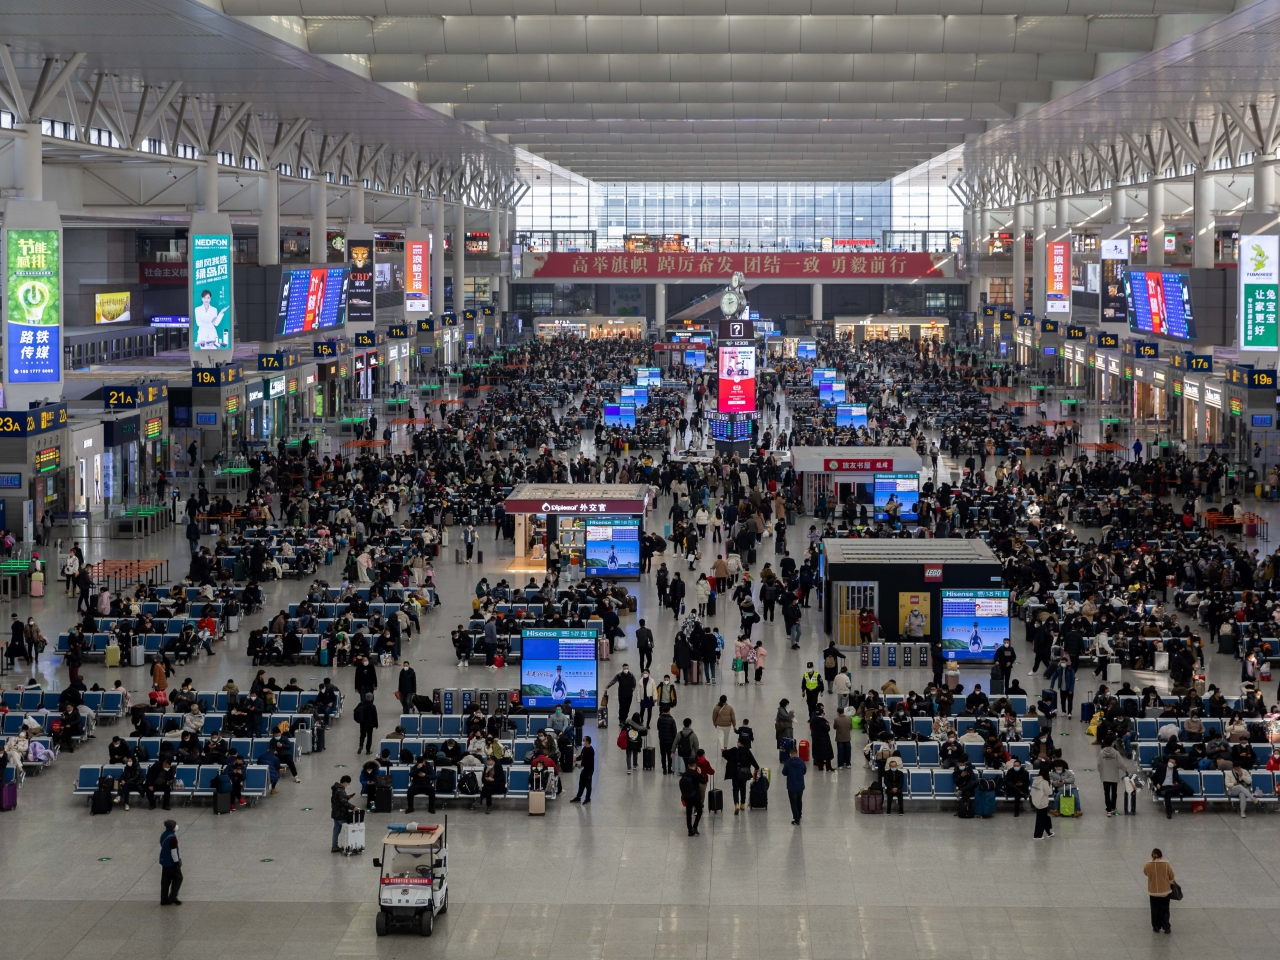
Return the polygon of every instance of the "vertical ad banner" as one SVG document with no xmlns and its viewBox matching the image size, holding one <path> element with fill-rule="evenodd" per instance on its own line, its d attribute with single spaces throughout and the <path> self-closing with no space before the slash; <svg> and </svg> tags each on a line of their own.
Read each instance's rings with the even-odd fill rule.
<svg viewBox="0 0 1280 960">
<path fill-rule="evenodd" d="M 719 346 L 718 413 L 742 413 L 755 411 L 755 374 L 756 352 L 754 345 L 731 344 Z"/>
<path fill-rule="evenodd" d="M 1071 308 L 1070 295 L 1070 243 L 1066 241 L 1054 241 L 1046 244 L 1047 269 L 1046 278 L 1046 302 L 1045 309 L 1047 313 L 1070 313 Z"/>
<path fill-rule="evenodd" d="M 14 229 L 7 231 L 6 319 L 7 381 L 13 383 L 51 383 L 60 380 L 60 333 L 61 309 L 59 232 L 55 230 L 30 230 Z"/>
<path fill-rule="evenodd" d="M 1275 352 L 1280 348 L 1280 333 L 1277 326 L 1277 297 L 1280 290 L 1280 235 L 1242 235 L 1240 239 L 1239 272 L 1239 297 L 1238 345 L 1243 350 Z"/>
<path fill-rule="evenodd" d="M 374 245 L 372 239 L 353 239 L 349 237 L 347 241 L 347 251 L 351 266 L 348 280 L 346 320 L 350 323 L 374 323 L 374 307 L 375 281 L 374 276 Z"/>
<path fill-rule="evenodd" d="M 227 235 L 211 235 L 197 234 L 192 237 L 191 265 L 192 315 L 193 328 L 192 341 L 194 349 L 211 351 L 230 350 L 232 346 L 231 238 Z"/>
<path fill-rule="evenodd" d="M 404 247 L 405 251 L 405 302 L 404 306 L 406 314 L 428 312 L 430 308 L 429 264 L 430 254 L 429 241 L 424 239 L 406 239 Z"/>
</svg>

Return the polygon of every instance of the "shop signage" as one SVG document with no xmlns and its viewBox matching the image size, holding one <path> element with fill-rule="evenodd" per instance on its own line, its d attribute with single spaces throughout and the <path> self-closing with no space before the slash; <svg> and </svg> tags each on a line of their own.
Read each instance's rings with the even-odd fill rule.
<svg viewBox="0 0 1280 960">
<path fill-rule="evenodd" d="M 225 364 L 217 367 L 192 368 L 191 386 L 196 387 L 212 387 L 229 385 L 242 382 L 244 377 L 243 364 Z"/>
<path fill-rule="evenodd" d="M 772 254 L 738 253 L 704 254 L 684 253 L 536 253 L 525 251 L 520 275 L 523 279 L 638 278 L 654 279 L 703 277 L 709 280 L 728 279 L 736 272 L 742 272 L 750 282 L 765 279 L 844 279 L 942 278 L 955 276 L 955 256 L 947 253 L 782 253 Z"/>
<path fill-rule="evenodd" d="M 39 435 L 64 426 L 68 423 L 66 403 L 59 403 L 24 412 L 0 413 L 0 436 L 11 437 L 25 437 Z"/>
<path fill-rule="evenodd" d="M 296 394 L 298 389 L 298 379 L 295 377 L 287 379 L 287 393 L 290 397 Z M 314 375 L 307 375 L 312 379 L 308 382 L 314 381 Z"/>
<path fill-rule="evenodd" d="M 405 253 L 405 313 L 418 313 L 430 310 L 429 293 L 429 240 L 406 240 L 404 245 Z"/>
<path fill-rule="evenodd" d="M 258 370 L 266 372 L 284 370 L 291 368 L 297 365 L 299 357 L 294 353 L 276 352 L 278 353 L 258 354 Z"/>
<path fill-rule="evenodd" d="M 1071 309 L 1070 296 L 1070 243 L 1066 241 L 1054 241 L 1046 244 L 1046 254 L 1047 268 L 1045 298 L 1045 311 L 1051 313 L 1069 313 Z"/>
<path fill-rule="evenodd" d="M 251 405 L 260 402 L 264 398 L 265 392 L 263 387 L 260 382 L 258 385 L 248 387 L 246 392 L 247 396 L 247 403 Z"/>
<path fill-rule="evenodd" d="M 132 386 L 104 386 L 103 391 L 104 409 L 135 409 L 142 403 L 143 397 L 142 387 Z"/>
<path fill-rule="evenodd" d="M 380 362 L 380 354 L 376 351 L 371 351 L 365 355 L 366 367 L 370 369 L 378 366 Z"/>
<path fill-rule="evenodd" d="M 21 489 L 22 485 L 22 477 L 21 473 L 0 473 L 0 489 Z"/>
<path fill-rule="evenodd" d="M 354 358 L 354 368 L 355 372 L 362 372 L 365 368 L 365 354 L 357 354 Z"/>
<path fill-rule="evenodd" d="M 1277 305 L 1280 292 L 1280 236 L 1272 235 L 1240 235 L 1238 283 L 1238 322 L 1237 341 L 1241 350 L 1275 352 L 1280 348 L 1280 329 L 1277 322 Z"/>
<path fill-rule="evenodd" d="M 1109 374 L 1116 375 L 1120 375 L 1120 365 L 1119 358 L 1115 356 L 1109 356 L 1107 359 L 1107 370 Z"/>
<path fill-rule="evenodd" d="M 267 381 L 268 389 L 268 397 L 272 399 L 285 395 L 286 389 L 286 380 L 283 376 Z"/>
<path fill-rule="evenodd" d="M 152 418 L 145 421 L 144 430 L 144 438 L 148 440 L 156 439 L 161 435 L 163 427 L 163 422 L 162 418 Z"/>
<path fill-rule="evenodd" d="M 943 581 L 943 577 L 944 567 L 939 564 L 926 564 L 924 568 L 924 581 L 928 583 L 939 583 Z"/>
<path fill-rule="evenodd" d="M 162 316 L 153 316 L 149 322 L 151 327 L 162 328 L 188 328 L 190 321 L 189 316 L 167 315 Z"/>
<path fill-rule="evenodd" d="M 310 373 L 305 376 L 304 383 L 307 386 L 311 386 L 317 382 L 317 375 L 314 373 Z M 330 368 L 330 372 L 333 373 L 332 368 Z M 343 364 L 344 370 L 345 372 L 345 364 Z M 344 371 L 343 375 L 345 375 Z"/>
<path fill-rule="evenodd" d="M 43 473 L 55 470 L 60 466 L 60 446 L 56 446 L 36 451 L 33 467 L 35 473 Z"/>
<path fill-rule="evenodd" d="M 143 284 L 185 286 L 188 281 L 189 271 L 186 263 L 148 263 L 138 263 L 139 273 L 139 282 Z"/>
<path fill-rule="evenodd" d="M 857 459 L 842 459 L 830 458 L 825 461 L 825 470 L 830 473 L 863 472 L 892 472 L 894 462 L 892 458 Z"/>
<path fill-rule="evenodd" d="M 1204 387 L 1204 402 L 1208 406 L 1221 410 L 1223 406 L 1223 400 L 1222 391 L 1218 388 L 1206 384 Z"/>
<path fill-rule="evenodd" d="M 506 512 L 511 513 L 540 514 L 617 515 L 629 516 L 642 514 L 645 508 L 644 500 L 619 500 L 615 499 L 597 500 L 562 499 L 558 498 L 547 500 L 517 499 L 508 499 L 505 504 Z"/>
<path fill-rule="evenodd" d="M 1197 382 L 1189 379 L 1184 381 L 1183 389 L 1185 398 L 1196 401 L 1200 401 L 1201 391 L 1201 385 Z"/>
</svg>

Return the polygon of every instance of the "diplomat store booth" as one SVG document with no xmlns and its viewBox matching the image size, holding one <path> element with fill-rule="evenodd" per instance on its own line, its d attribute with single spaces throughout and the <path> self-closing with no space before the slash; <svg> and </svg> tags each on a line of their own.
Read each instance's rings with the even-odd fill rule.
<svg viewBox="0 0 1280 960">
<path fill-rule="evenodd" d="M 515 559 L 508 569 L 517 572 L 540 572 L 549 569 L 549 544 L 557 544 L 560 570 L 567 578 L 597 577 L 620 580 L 639 579 L 639 540 L 643 536 L 649 489 L 646 485 L 597 484 L 524 484 L 515 488 L 504 504 L 515 541 Z"/>
</svg>

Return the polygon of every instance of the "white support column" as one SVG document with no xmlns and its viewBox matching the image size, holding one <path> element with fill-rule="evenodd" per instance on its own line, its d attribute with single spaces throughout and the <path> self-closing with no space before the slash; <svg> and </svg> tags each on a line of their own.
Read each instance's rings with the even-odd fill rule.
<svg viewBox="0 0 1280 960">
<path fill-rule="evenodd" d="M 409 216 L 407 226 L 414 228 L 421 228 L 422 224 L 422 197 L 415 193 L 410 199 L 410 205 Z"/>
<path fill-rule="evenodd" d="M 310 237 L 310 262 L 318 264 L 327 262 L 327 183 L 322 172 L 312 181 L 311 189 L 312 219 Z"/>
<path fill-rule="evenodd" d="M 984 206 L 980 208 L 978 213 L 979 231 L 979 257 L 985 253 L 986 245 L 992 232 L 992 218 L 990 210 Z"/>
<path fill-rule="evenodd" d="M 1148 266 L 1159 266 L 1164 264 L 1164 238 L 1165 228 L 1163 211 L 1164 203 L 1164 183 L 1153 176 L 1147 183 L 1147 257 L 1146 262 Z"/>
<path fill-rule="evenodd" d="M 1025 287 L 1026 273 L 1025 250 L 1025 205 L 1014 203 L 1012 211 L 1012 239 L 1011 244 L 1012 266 L 1012 308 L 1017 314 L 1025 311 Z"/>
<path fill-rule="evenodd" d="M 663 341 L 665 336 L 667 305 L 667 291 L 665 283 L 658 282 L 654 284 L 655 304 L 655 325 L 657 330 L 659 343 Z"/>
<path fill-rule="evenodd" d="M 1128 196 L 1123 185 L 1113 181 L 1111 189 L 1111 223 L 1124 223 L 1127 218 L 1127 204 Z"/>
<path fill-rule="evenodd" d="M 1258 153 L 1253 163 L 1254 181 L 1253 201 L 1252 208 L 1254 212 L 1270 212 L 1274 210 L 1276 205 L 1276 175 L 1275 168 L 1267 162 L 1274 158 Z"/>
<path fill-rule="evenodd" d="M 1069 240 L 1071 229 L 1069 210 L 1069 197 L 1064 194 L 1058 194 L 1055 203 L 1055 226 L 1058 240 Z"/>
<path fill-rule="evenodd" d="M 20 125 L 16 128 L 27 134 L 17 143 L 21 152 L 20 171 L 24 199 L 38 201 L 43 199 L 42 140 L 41 124 L 37 123 Z"/>
<path fill-rule="evenodd" d="M 1193 256 L 1193 267 L 1211 269 L 1215 261 L 1216 222 L 1213 213 L 1213 207 L 1215 200 L 1215 182 L 1212 171 L 1204 170 L 1200 164 L 1193 175 L 1194 231 Z"/>
<path fill-rule="evenodd" d="M 500 290 L 504 285 L 501 276 L 500 260 L 496 258 L 502 252 L 501 217 L 498 208 L 494 207 L 489 210 L 489 255 L 495 258 L 491 261 L 490 284 L 491 299 L 500 300 Z"/>
<path fill-rule="evenodd" d="M 1046 271 L 1047 237 L 1045 224 L 1048 201 L 1037 200 L 1033 202 L 1033 251 L 1032 272 L 1033 280 L 1032 309 L 1037 319 L 1045 317 L 1046 295 Z"/>
<path fill-rule="evenodd" d="M 437 199 L 432 202 L 431 244 L 431 277 L 432 283 L 431 298 L 432 312 L 437 321 L 437 329 L 439 329 L 439 319 L 445 311 L 444 302 L 444 280 L 445 276 L 444 265 L 445 228 L 444 217 L 445 205 L 442 200 Z"/>
<path fill-rule="evenodd" d="M 259 265 L 274 265 L 280 263 L 279 198 L 279 172 L 273 169 L 260 179 L 261 191 L 259 223 L 258 231 Z"/>
<path fill-rule="evenodd" d="M 980 298 L 985 282 L 980 275 L 980 216 L 977 207 L 970 207 L 965 210 L 964 219 L 967 242 L 969 284 L 968 299 L 968 310 L 977 317 L 980 312 Z"/>
<path fill-rule="evenodd" d="M 365 225 L 365 191 L 362 183 L 353 183 L 348 194 L 349 209 L 348 213 L 349 227 L 359 227 Z"/>
<path fill-rule="evenodd" d="M 207 213 L 215 213 L 219 212 L 218 176 L 219 164 L 216 154 L 212 154 L 203 158 L 204 167 L 199 171 L 202 193 L 202 203 L 203 211 Z"/>
<path fill-rule="evenodd" d="M 811 316 L 814 321 L 820 321 L 823 317 L 823 284 L 819 282 L 814 282 L 811 287 Z"/>
<path fill-rule="evenodd" d="M 466 273 L 466 252 L 465 248 L 466 238 L 466 203 L 460 202 L 456 206 L 452 239 L 452 256 L 453 273 L 452 277 L 454 312 L 460 316 L 465 309 L 466 299 L 465 281 Z"/>
</svg>

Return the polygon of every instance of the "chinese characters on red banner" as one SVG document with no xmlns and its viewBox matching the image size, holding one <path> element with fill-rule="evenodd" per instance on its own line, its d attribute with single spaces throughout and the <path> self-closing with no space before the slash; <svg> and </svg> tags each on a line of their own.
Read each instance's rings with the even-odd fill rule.
<svg viewBox="0 0 1280 960">
<path fill-rule="evenodd" d="M 660 280 L 665 278 L 702 277 L 713 280 L 727 279 L 735 272 L 742 272 L 749 278 L 835 279 L 880 277 L 887 280 L 954 277 L 954 259 L 948 254 L 910 253 L 826 253 L 737 254 L 577 253 L 527 253 L 524 259 L 523 278 L 608 278 L 623 277 Z"/>
</svg>

